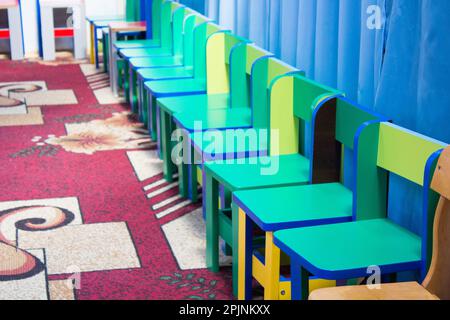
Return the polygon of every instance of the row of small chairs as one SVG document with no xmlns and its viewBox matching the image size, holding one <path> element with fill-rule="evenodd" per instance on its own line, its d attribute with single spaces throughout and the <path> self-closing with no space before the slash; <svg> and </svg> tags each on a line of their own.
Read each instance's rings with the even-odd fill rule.
<svg viewBox="0 0 450 320">
<path fill-rule="evenodd" d="M 251 299 L 253 279 L 263 287 L 265 299 L 306 299 L 312 290 L 333 287 L 345 280 L 367 278 L 374 266 L 392 281 L 397 273 L 415 271 L 418 279 L 424 279 L 429 269 L 434 243 L 439 242 L 437 233 L 433 231 L 433 220 L 438 207 L 437 223 L 448 222 L 439 212 L 448 212 L 450 195 L 450 148 L 443 151 L 448 145 L 393 124 L 391 119 L 367 109 L 346 98 L 345 93 L 308 79 L 303 72 L 282 62 L 250 41 L 225 30 L 200 14 L 176 2 L 152 0 L 153 39 L 116 42 L 114 54 L 125 97 L 141 121 L 147 125 L 152 139 L 158 142 L 159 154 L 164 163 L 164 178 L 171 183 L 178 169 L 180 195 L 198 201 L 198 187 L 202 186 L 202 198 L 207 231 L 206 257 L 208 268 L 214 272 L 219 272 L 219 237 L 224 240 L 226 253 L 232 256 L 233 292 L 240 299 Z M 422 189 L 422 233 L 417 235 L 388 218 L 389 203 L 393 200 L 388 186 L 391 175 L 399 176 Z M 418 285 L 407 290 L 417 292 L 419 298 L 449 298 L 448 283 L 435 280 L 430 293 Z M 204 131 L 213 130 L 215 141 L 225 141 L 231 129 L 241 129 L 241 137 L 257 136 L 257 143 L 217 144 Z M 338 288 L 320 290 L 313 297 L 340 298 Z M 183 142 L 182 162 L 173 161 L 174 150 L 179 141 Z M 248 161 L 212 161 L 242 158 Z M 174 139 L 173 133 L 177 128 L 181 133 Z M 437 193 L 443 195 L 439 208 Z M 273 166 L 274 171 L 264 175 Z"/>
</svg>

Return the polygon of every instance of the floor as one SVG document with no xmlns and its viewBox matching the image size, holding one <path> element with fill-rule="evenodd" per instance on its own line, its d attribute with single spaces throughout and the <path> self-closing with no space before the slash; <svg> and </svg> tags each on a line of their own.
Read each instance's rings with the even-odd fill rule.
<svg viewBox="0 0 450 320">
<path fill-rule="evenodd" d="M 63 60 L 53 63 L 0 61 L 0 199 L 0 299 L 86 300 L 91 299 L 231 299 L 230 257 L 221 257 L 223 267 L 221 273 L 213 274 L 205 268 L 205 227 L 201 212 L 201 203 L 192 203 L 179 197 L 177 185 L 165 183 L 162 176 L 162 165 L 143 125 L 137 122 L 125 104 L 111 95 L 107 75 L 87 64 Z"/>
</svg>

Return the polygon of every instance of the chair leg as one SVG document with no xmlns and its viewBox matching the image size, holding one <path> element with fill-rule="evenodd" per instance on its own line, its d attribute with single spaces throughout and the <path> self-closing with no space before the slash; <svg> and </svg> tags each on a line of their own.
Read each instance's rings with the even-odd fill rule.
<svg viewBox="0 0 450 320">
<path fill-rule="evenodd" d="M 252 241 L 253 227 L 251 219 L 249 219 L 243 210 L 239 208 L 239 223 L 238 230 L 239 228 L 238 253 L 238 257 L 239 261 L 238 266 L 238 300 L 252 300 L 252 257 L 253 253 L 252 250 L 253 246 Z"/>
<path fill-rule="evenodd" d="M 273 232 L 267 232 L 265 242 L 265 277 L 264 300 L 279 300 L 279 290 L 280 268 L 280 248 L 276 247 L 273 241 Z"/>
<path fill-rule="evenodd" d="M 125 99 L 128 104 L 131 104 L 130 95 L 130 86 L 131 84 L 129 80 L 129 74 L 130 70 L 128 61 L 127 60 L 123 60 L 123 74 L 122 78 L 123 84 L 122 84 L 124 92 Z"/>
<path fill-rule="evenodd" d="M 238 284 L 239 262 L 239 257 L 238 253 L 239 249 L 239 209 L 236 204 L 232 203 L 231 205 L 232 211 L 232 245 L 231 243 L 232 251 L 232 278 L 233 294 L 236 298 L 238 295 Z"/>
<path fill-rule="evenodd" d="M 156 141 L 157 137 L 157 133 L 156 114 L 156 108 L 157 100 L 150 91 L 149 93 L 148 100 L 147 117 L 150 124 L 151 136 L 153 141 Z"/>
<path fill-rule="evenodd" d="M 171 119 L 170 115 L 165 112 L 164 110 L 160 109 L 161 123 L 161 142 L 160 140 L 161 151 L 163 158 L 163 167 L 164 177 L 166 181 L 170 182 L 174 181 L 173 180 L 174 167 L 172 162 L 171 147 L 171 129 L 170 131 L 171 124 Z"/>
<path fill-rule="evenodd" d="M 211 175 L 206 173 L 205 176 L 206 181 L 204 183 L 205 193 L 205 197 L 203 200 L 204 205 L 206 209 L 206 255 L 207 267 L 213 272 L 219 272 L 219 224 L 218 213 L 218 183 Z"/>
<path fill-rule="evenodd" d="M 291 300 L 304 300 L 308 299 L 309 291 L 309 272 L 305 269 L 303 267 L 300 262 L 293 258 L 291 260 Z"/>
<path fill-rule="evenodd" d="M 137 75 L 136 70 L 135 70 L 129 66 L 129 89 L 130 103 L 132 107 L 132 111 L 136 109 L 138 105 L 137 91 Z"/>
<path fill-rule="evenodd" d="M 94 34 L 95 30 L 94 25 L 91 21 L 90 26 L 90 62 L 91 64 L 95 64 L 95 43 Z"/>
</svg>

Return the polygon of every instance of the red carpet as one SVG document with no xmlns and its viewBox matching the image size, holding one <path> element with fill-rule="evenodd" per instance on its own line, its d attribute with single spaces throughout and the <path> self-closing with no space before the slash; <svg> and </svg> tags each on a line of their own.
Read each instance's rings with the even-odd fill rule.
<svg viewBox="0 0 450 320">
<path fill-rule="evenodd" d="M 204 268 L 204 253 L 195 242 L 199 236 L 188 232 L 202 232 L 201 220 L 189 219 L 198 213 L 199 204 L 191 204 L 177 197 L 178 187 L 164 183 L 156 158 L 152 152 L 155 143 L 150 142 L 140 124 L 136 124 L 123 105 L 99 104 L 91 88 L 103 88 L 105 86 L 90 86 L 79 65 L 48 66 L 37 63 L 0 61 L 0 95 L 4 101 L 14 99 L 25 103 L 27 110 L 25 114 L 17 114 L 0 105 L 0 142 L 2 147 L 0 153 L 0 261 L 0 293 L 0 297 L 50 299 L 231 299 L 230 268 L 223 268 L 223 272 L 215 275 Z M 45 82 L 46 88 L 39 94 L 25 92 L 29 85 L 21 83 L 17 89 L 17 82 Z M 155 168 L 144 174 L 146 163 L 135 164 L 149 155 L 154 158 L 148 163 Z M 68 101 L 74 96 L 78 103 L 50 105 L 59 100 Z M 76 287 L 72 290 L 65 279 L 72 279 Z M 100 73 L 98 82 L 105 78 Z"/>
</svg>

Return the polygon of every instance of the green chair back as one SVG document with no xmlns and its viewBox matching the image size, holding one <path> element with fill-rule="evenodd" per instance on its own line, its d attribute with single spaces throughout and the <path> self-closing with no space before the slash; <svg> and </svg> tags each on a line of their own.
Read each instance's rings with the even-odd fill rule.
<svg viewBox="0 0 450 320">
<path fill-rule="evenodd" d="M 195 28 L 202 24 L 205 24 L 209 19 L 199 14 L 188 8 L 185 8 L 185 15 L 186 17 L 184 21 L 183 38 L 183 43 L 182 41 L 183 49 L 183 53 L 184 65 L 187 67 L 194 67 L 194 34 Z"/>
<path fill-rule="evenodd" d="M 230 94 L 230 76 L 231 54 L 235 47 L 240 43 L 249 43 L 247 39 L 237 36 L 228 32 L 219 32 L 209 36 L 206 47 L 206 61 L 207 83 L 207 94 Z"/>
<path fill-rule="evenodd" d="M 234 47 L 231 54 L 230 63 L 231 103 L 231 108 L 244 107 L 250 108 L 252 104 L 252 86 L 257 92 L 259 88 L 257 84 L 261 83 L 261 79 L 252 78 L 252 70 L 255 63 L 260 60 L 267 60 L 265 58 L 272 57 L 273 54 L 250 43 L 242 42 Z M 256 96 L 261 95 L 260 91 Z M 252 79 L 256 84 L 252 84 Z"/>
</svg>

